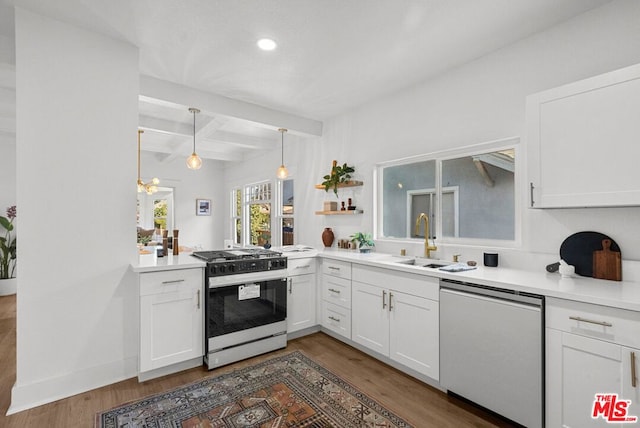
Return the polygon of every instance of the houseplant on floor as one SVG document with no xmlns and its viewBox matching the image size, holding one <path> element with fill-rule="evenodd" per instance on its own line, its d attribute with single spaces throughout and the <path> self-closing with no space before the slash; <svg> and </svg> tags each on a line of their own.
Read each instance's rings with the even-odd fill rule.
<svg viewBox="0 0 640 428">
<path fill-rule="evenodd" d="M 357 232 L 350 236 L 351 242 L 356 243 L 361 253 L 367 253 L 371 251 L 371 248 L 375 246 L 375 244 L 372 238 L 372 235 L 370 234 L 359 232 Z"/>
<path fill-rule="evenodd" d="M 16 237 L 11 235 L 14 228 L 13 222 L 16 217 L 16 205 L 7 208 L 7 217 L 0 216 L 0 242 L 0 295 L 6 295 L 16 293 L 16 280 L 14 277 L 17 259 L 17 255 L 16 251 L 17 245 L 17 241 Z"/>
</svg>

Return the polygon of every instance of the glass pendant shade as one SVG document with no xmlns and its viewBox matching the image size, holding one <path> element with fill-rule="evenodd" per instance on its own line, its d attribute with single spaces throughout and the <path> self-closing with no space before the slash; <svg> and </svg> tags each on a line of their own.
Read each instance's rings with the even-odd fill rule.
<svg viewBox="0 0 640 428">
<path fill-rule="evenodd" d="M 278 169 L 276 174 L 278 179 L 286 179 L 288 176 L 288 171 L 284 164 L 278 168 Z"/>
<path fill-rule="evenodd" d="M 202 161 L 200 157 L 194 152 L 193 152 L 191 156 L 188 157 L 186 161 L 188 168 L 196 170 L 201 168 L 202 164 Z"/>
<path fill-rule="evenodd" d="M 282 133 L 281 134 L 281 164 L 276 173 L 277 178 L 283 180 L 287 178 L 288 176 L 288 171 L 284 164 L 284 149 L 283 142 L 284 134 L 288 130 L 284 128 L 281 128 L 277 130 Z"/>
<path fill-rule="evenodd" d="M 189 110 L 193 115 L 193 151 L 191 155 L 187 158 L 186 162 L 189 169 L 197 170 L 201 168 L 202 164 L 202 159 L 197 155 L 195 147 L 196 142 L 195 119 L 195 115 L 201 111 L 196 108 L 189 108 Z"/>
</svg>

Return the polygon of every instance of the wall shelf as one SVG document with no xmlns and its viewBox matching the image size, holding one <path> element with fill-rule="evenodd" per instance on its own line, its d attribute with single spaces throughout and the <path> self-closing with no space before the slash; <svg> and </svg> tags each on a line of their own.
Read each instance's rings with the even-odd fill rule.
<svg viewBox="0 0 640 428">
<path fill-rule="evenodd" d="M 364 182 L 356 180 L 355 180 L 351 180 L 343 183 L 339 183 L 337 186 L 339 188 L 353 187 L 362 186 Z M 321 184 L 316 184 L 315 187 L 316 189 L 325 190 L 325 187 Z"/>
<path fill-rule="evenodd" d="M 364 210 L 346 210 L 344 211 L 316 211 L 315 214 L 318 215 L 351 215 L 362 214 Z"/>
</svg>

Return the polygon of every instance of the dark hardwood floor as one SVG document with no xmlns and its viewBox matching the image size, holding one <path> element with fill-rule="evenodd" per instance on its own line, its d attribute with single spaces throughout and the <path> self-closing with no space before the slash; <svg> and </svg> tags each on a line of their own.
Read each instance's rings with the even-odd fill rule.
<svg viewBox="0 0 640 428">
<path fill-rule="evenodd" d="M 275 354 L 299 350 L 418 428 L 436 427 L 440 428 L 455 427 L 509 427 L 509 424 L 455 398 L 451 397 L 384 364 L 349 346 L 322 333 L 318 333 L 290 341 L 287 349 L 242 361 L 210 372 L 203 368 L 196 368 L 172 375 L 141 383 L 135 378 L 93 390 L 9 416 L 4 416 L 10 404 L 11 389 L 15 381 L 16 367 L 16 338 L 15 334 L 16 316 L 16 295 L 0 297 L 0 427 L 11 428 L 38 427 L 93 427 L 96 412 L 114 407 L 120 404 L 174 388 L 201 378 L 227 372 L 266 359 Z"/>
</svg>

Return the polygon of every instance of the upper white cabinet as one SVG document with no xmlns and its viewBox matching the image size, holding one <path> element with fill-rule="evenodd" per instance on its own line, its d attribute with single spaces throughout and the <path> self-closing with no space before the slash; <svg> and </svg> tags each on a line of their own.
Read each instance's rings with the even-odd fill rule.
<svg viewBox="0 0 640 428">
<path fill-rule="evenodd" d="M 527 97 L 527 138 L 529 161 L 530 206 L 536 208 L 631 206 L 640 205 L 640 170 L 637 166 L 637 160 L 640 156 L 640 64 L 535 94 Z"/>
</svg>

